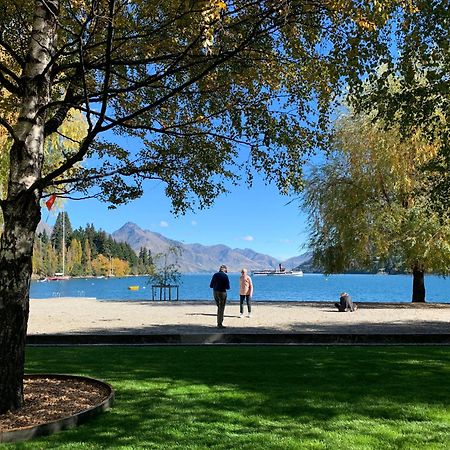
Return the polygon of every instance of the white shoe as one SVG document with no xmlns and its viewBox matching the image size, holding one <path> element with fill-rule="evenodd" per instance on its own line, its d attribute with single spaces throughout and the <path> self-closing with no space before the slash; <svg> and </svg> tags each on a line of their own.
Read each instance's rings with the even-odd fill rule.
<svg viewBox="0 0 450 450">
<path fill-rule="evenodd" d="M 239 318 L 242 318 L 243 317 L 243 313 L 240 313 Z"/>
<path fill-rule="evenodd" d="M 253 316 L 250 314 L 248 314 L 247 317 L 250 318 Z"/>
</svg>

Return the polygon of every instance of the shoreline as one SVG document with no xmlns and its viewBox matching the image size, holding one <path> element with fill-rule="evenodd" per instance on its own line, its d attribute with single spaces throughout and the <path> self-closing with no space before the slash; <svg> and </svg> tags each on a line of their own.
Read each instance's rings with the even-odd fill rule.
<svg viewBox="0 0 450 450">
<path fill-rule="evenodd" d="M 383 303 L 357 302 L 358 310 L 353 313 L 339 313 L 330 301 L 322 302 L 287 302 L 275 301 L 252 302 L 252 318 L 246 317 L 247 309 L 243 318 L 239 318 L 239 303 L 235 301 L 228 302 L 225 311 L 223 334 L 308 333 L 324 334 L 329 333 L 354 333 L 377 334 L 384 333 L 407 334 L 430 334 L 450 332 L 450 303 Z M 108 301 L 82 297 L 55 297 L 44 299 L 30 299 L 30 313 L 28 327 L 28 335 L 65 334 L 83 335 L 100 334 L 142 335 L 147 334 L 217 334 L 216 321 L 217 308 L 213 301 L 202 300 L 196 301 Z"/>
</svg>

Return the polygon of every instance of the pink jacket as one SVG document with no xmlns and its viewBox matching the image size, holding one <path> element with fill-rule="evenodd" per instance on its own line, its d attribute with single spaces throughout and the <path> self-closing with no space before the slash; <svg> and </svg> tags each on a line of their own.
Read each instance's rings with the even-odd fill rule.
<svg viewBox="0 0 450 450">
<path fill-rule="evenodd" d="M 247 275 L 241 275 L 240 278 L 240 295 L 248 295 L 251 297 L 253 293 L 253 286 L 251 278 Z"/>
</svg>

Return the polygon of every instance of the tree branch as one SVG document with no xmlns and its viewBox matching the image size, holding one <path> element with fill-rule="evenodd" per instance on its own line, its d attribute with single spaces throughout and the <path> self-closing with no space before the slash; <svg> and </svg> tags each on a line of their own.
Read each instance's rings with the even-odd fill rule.
<svg viewBox="0 0 450 450">
<path fill-rule="evenodd" d="M 99 117 L 93 131 L 100 130 L 107 110 L 108 104 L 109 88 L 111 76 L 111 51 L 113 42 L 114 34 L 114 29 L 113 25 L 114 15 L 115 0 L 109 0 L 109 9 L 108 24 L 106 45 L 105 52 L 105 73 L 103 81 L 103 88 L 101 97 L 101 108 Z"/>
<path fill-rule="evenodd" d="M 5 64 L 0 63 L 0 84 L 4 87 L 11 93 L 18 96 L 20 90 L 19 85 L 20 87 L 20 80 L 18 76 L 14 72 L 4 65 Z M 8 79 L 7 76 L 14 80 L 15 84 Z"/>
<path fill-rule="evenodd" d="M 202 79 L 216 68 L 236 55 L 257 36 L 263 33 L 263 31 L 259 30 L 259 26 L 264 22 L 265 18 L 264 16 L 253 26 L 253 32 L 248 35 L 234 50 L 223 53 L 207 67 L 197 75 L 178 86 L 165 95 L 160 98 L 156 101 L 140 109 L 139 109 L 128 115 L 115 120 L 107 126 L 101 127 L 101 132 L 106 131 L 116 126 L 121 126 L 128 121 L 130 121 L 139 116 L 161 105 L 190 86 Z"/>
<path fill-rule="evenodd" d="M 60 106 L 52 118 L 48 120 L 45 124 L 44 129 L 44 136 L 46 137 L 53 133 L 57 131 L 57 130 L 61 125 L 64 121 L 68 113 L 72 106 L 73 90 L 70 85 L 66 94 L 65 98 L 60 104 Z"/>
<path fill-rule="evenodd" d="M 0 125 L 2 125 L 8 132 L 10 136 L 11 136 L 15 143 L 17 143 L 19 142 L 19 138 L 18 137 L 15 133 L 14 128 L 10 125 L 8 121 L 3 118 L 0 117 Z"/>
<path fill-rule="evenodd" d="M 10 55 L 19 65 L 22 69 L 25 67 L 25 62 L 13 49 L 9 44 L 2 39 L 0 39 L 0 46 L 4 48 L 8 55 Z"/>
</svg>

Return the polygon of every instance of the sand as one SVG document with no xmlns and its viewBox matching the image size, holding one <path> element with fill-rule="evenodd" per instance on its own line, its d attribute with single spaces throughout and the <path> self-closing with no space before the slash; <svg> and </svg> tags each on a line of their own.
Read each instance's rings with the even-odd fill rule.
<svg viewBox="0 0 450 450">
<path fill-rule="evenodd" d="M 357 311 L 353 313 L 338 313 L 331 302 L 253 302 L 252 318 L 239 318 L 239 303 L 231 302 L 226 305 L 223 333 L 450 333 L 450 304 L 374 303 L 360 303 Z M 216 322 L 216 307 L 213 301 L 186 302 L 116 301 L 101 301 L 90 298 L 51 298 L 47 299 L 30 299 L 29 335 L 52 334 L 178 334 L 217 333 Z"/>
</svg>

